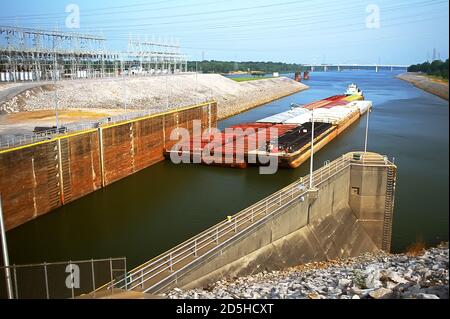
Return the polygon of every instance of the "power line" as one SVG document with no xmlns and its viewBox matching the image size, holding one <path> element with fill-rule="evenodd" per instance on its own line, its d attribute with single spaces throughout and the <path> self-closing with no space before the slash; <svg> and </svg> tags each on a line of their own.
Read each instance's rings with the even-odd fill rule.
<svg viewBox="0 0 450 319">
<path fill-rule="evenodd" d="M 154 20 L 159 19 L 176 18 L 194 16 L 199 16 L 216 14 L 221 13 L 229 13 L 241 11 L 255 10 L 258 9 L 285 6 L 293 4 L 299 4 L 299 1 L 291 1 L 287 2 L 279 2 L 281 3 L 262 5 L 237 8 L 217 10 L 198 12 L 189 13 L 172 15 L 168 15 L 148 16 L 144 19 L 150 19 Z M 193 6 L 202 5 L 200 4 L 192 4 L 188 5 L 170 7 L 175 8 Z M 95 15 L 97 17 L 99 16 L 110 15 L 110 13 L 100 13 Z M 122 13 L 143 12 L 140 10 L 138 11 L 126 12 L 123 11 L 119 13 Z M 8 19 L 15 19 L 21 17 L 8 17 Z M 152 10 L 154 11 L 158 9 Z"/>
<path fill-rule="evenodd" d="M 54 17 L 56 18 L 65 17 L 66 15 L 65 13 L 59 12 L 55 12 L 53 13 L 32 14 L 28 15 L 19 15 L 0 17 L 0 19 L 24 19 L 41 18 L 46 19 Z M 161 3 L 165 3 L 170 2 L 175 0 L 164 0 L 162 1 L 154 2 L 150 3 L 147 1 L 139 2 L 141 3 L 127 5 L 117 6 L 106 7 L 88 10 L 83 10 L 83 12 L 95 12 L 108 10 L 113 9 L 117 9 L 135 7 L 152 5 L 153 6 Z"/>
<path fill-rule="evenodd" d="M 266 28 L 262 27 L 259 27 L 255 30 L 260 32 L 254 33 L 242 33 L 238 35 L 232 34 L 218 37 L 218 36 L 207 37 L 203 36 L 199 41 L 210 40 L 227 40 L 230 36 L 233 40 L 242 39 L 248 39 L 246 40 L 259 39 L 255 36 L 262 35 L 267 39 L 267 32 L 262 30 Z M 333 25 L 326 27 L 321 26 L 320 31 L 333 30 L 340 30 L 340 28 L 344 28 L 344 31 L 348 27 L 359 26 L 364 25 L 364 28 L 351 29 L 344 32 L 352 32 L 364 30 L 366 29 L 365 24 L 358 22 L 353 23 L 348 23 Z M 327 20 L 321 20 L 319 21 L 315 21 L 297 22 L 293 24 L 273 26 L 268 26 L 267 29 L 273 30 L 297 27 L 304 27 L 322 23 Z M 407 16 L 394 17 L 390 19 L 384 19 L 383 23 L 402 20 L 411 18 L 411 17 L 415 18 L 416 16 L 407 15 Z M 124 39 L 123 37 L 116 37 L 118 36 L 110 38 L 117 40 Z M 405 23 L 417 22 L 417 19 L 412 21 L 406 21 Z M 308 34 L 303 34 L 302 38 L 308 37 Z M 430 17 L 426 20 L 436 18 L 433 16 L 428 16 Z M 397 11 L 398 11 L 398 7 L 396 7 L 391 9 Z M 383 24 L 383 28 L 390 25 Z M 281 36 L 276 35 L 277 39 Z M 287 35 L 286 37 L 291 37 L 291 35 Z M 229 26 L 224 26 L 225 29 Z M 353 19 L 346 19 L 351 21 Z M 328 32 L 325 36 L 330 34 Z M 396 25 L 402 25 L 400 24 L 393 24 Z M 241 27 L 240 25 L 235 27 Z M 331 34 L 337 34 L 335 32 Z"/>
<path fill-rule="evenodd" d="M 346 41 L 338 40 L 337 47 L 341 48 L 346 45 L 371 42 L 376 40 L 379 41 L 384 39 L 388 40 L 391 39 L 404 38 L 408 36 L 408 34 L 404 35 L 396 35 L 393 37 L 389 36 L 385 37 L 373 38 L 369 39 L 359 40 Z M 431 17 L 425 18 L 412 21 L 408 21 L 403 23 L 396 23 L 383 26 L 385 27 L 392 27 L 400 25 L 409 24 L 412 22 L 419 23 L 421 22 L 433 20 L 439 17 L 445 17 L 441 15 L 442 16 Z M 329 33 L 328 36 L 333 36 L 337 34 L 348 33 L 352 33 L 360 29 L 351 29 L 349 30 L 338 31 L 334 33 Z M 230 49 L 226 49 L 208 48 L 208 50 L 215 51 L 233 51 L 233 53 L 236 49 L 235 47 Z M 276 36 L 274 37 L 269 37 L 255 38 L 255 40 L 265 39 L 269 40 L 274 39 L 287 38 L 291 37 L 284 37 Z M 268 49 L 260 50 L 246 50 L 240 49 L 241 52 L 245 51 L 252 52 L 266 52 Z M 202 49 L 197 47 L 185 46 L 184 49 L 193 49 L 195 50 Z M 335 46 L 328 45 L 331 43 L 327 42 L 326 44 L 328 49 Z M 306 41 L 306 37 L 302 39 Z M 431 34 L 428 32 L 424 34 Z M 284 46 L 283 49 L 287 49 Z M 247 38 L 243 40 L 248 40 Z M 224 39 L 218 39 L 223 40 Z"/>
<path fill-rule="evenodd" d="M 273 34 L 287 28 L 297 28 L 302 34 L 302 42 L 311 37 L 318 37 L 310 32 L 320 31 L 324 39 L 345 33 L 362 31 L 366 28 L 352 28 L 361 25 L 365 22 L 336 24 L 324 24 L 334 18 L 331 14 L 343 20 L 353 21 L 361 17 L 361 13 L 355 13 L 355 5 L 339 6 L 337 10 L 328 2 L 318 7 L 312 1 L 306 2 L 290 1 L 274 4 L 269 4 L 244 7 L 169 15 L 138 18 L 134 19 L 138 23 L 119 25 L 117 23 L 117 19 L 111 21 L 115 24 L 111 26 L 105 25 L 105 19 L 100 22 L 103 26 L 97 28 L 111 32 L 116 31 L 120 34 L 107 38 L 113 40 L 126 40 L 125 36 L 119 35 L 132 31 L 144 31 L 143 27 L 170 25 L 175 25 L 175 28 L 182 28 L 177 35 L 198 32 L 203 33 L 195 40 L 186 42 L 191 43 L 209 41 L 250 41 L 291 39 L 293 35 Z M 402 13 L 411 8 L 418 8 L 435 7 L 449 3 L 446 1 L 399 2 L 389 6 L 382 6 L 382 13 L 389 12 Z M 411 16 L 406 15 L 382 20 L 383 27 L 391 28 L 396 26 L 426 21 L 442 17 L 430 15 L 424 19 L 416 19 L 412 21 L 407 21 Z M 193 17 L 205 15 L 215 16 L 220 14 L 238 13 L 242 14 L 234 14 L 233 19 L 242 17 L 243 19 L 231 23 L 227 22 L 219 24 L 222 20 L 218 20 L 217 17 L 205 17 L 201 19 L 170 21 L 170 19 L 182 17 Z M 172 8 L 192 7 L 223 2 L 222 0 L 218 0 L 201 3 L 154 8 L 152 11 L 165 10 Z M 84 11 L 91 12 L 90 16 L 108 16 L 132 12 L 142 12 L 138 10 L 114 12 L 99 12 L 99 14 L 92 14 L 92 12 L 105 10 L 105 7 Z M 111 10 L 126 9 L 141 7 L 146 7 L 150 3 L 143 3 L 110 7 L 106 7 Z M 270 9 L 269 13 L 253 14 L 258 18 L 249 20 L 247 10 L 265 10 Z M 299 19 L 299 13 L 290 13 L 294 9 L 298 9 L 300 5 L 302 10 L 310 9 L 307 14 L 303 14 Z M 216 34 L 216 30 L 230 30 L 238 28 L 238 33 L 222 34 Z M 139 22 L 145 19 L 167 19 L 167 21 L 144 23 Z M 228 49 L 220 49 L 208 48 L 208 50 L 215 51 L 219 50 L 235 52 L 236 48 Z M 186 29 L 185 23 L 193 25 L 200 30 Z M 321 29 L 302 30 L 302 28 L 317 26 Z M 151 3 L 150 5 L 173 2 L 170 0 Z M 195 50 L 202 50 L 207 48 L 184 47 Z M 211 25 L 204 23 L 208 21 L 220 22 Z M 286 14 L 281 10 L 283 6 L 290 14 Z M 267 23 L 278 21 L 275 25 Z M 388 24 L 394 20 L 400 22 Z M 422 11 L 422 18 L 427 12 Z M 35 16 L 44 17 L 44 15 L 33 15 Z M 46 24 L 52 24 L 48 20 Z M 325 32 L 329 30 L 333 32 Z"/>
<path fill-rule="evenodd" d="M 120 29 L 130 29 L 131 27 L 150 26 L 157 26 L 174 24 L 189 23 L 191 24 L 196 22 L 211 21 L 217 21 L 217 17 L 209 19 L 193 20 L 185 20 L 167 21 L 148 23 L 143 23 L 133 24 L 128 21 L 125 25 L 120 26 Z M 184 14 L 181 16 L 192 16 L 208 14 L 230 12 L 262 8 L 266 8 L 274 5 L 268 5 L 264 6 L 258 6 L 242 8 L 235 8 L 231 9 L 202 12 L 198 13 L 198 12 Z M 104 20 L 100 21 L 102 30 L 106 30 L 108 29 L 115 30 L 119 29 L 116 18 L 111 20 Z M 417 8 L 417 5 L 424 4 L 438 4 L 443 2 L 426 1 L 428 2 L 418 1 L 420 2 L 409 2 L 405 4 L 400 4 L 398 7 L 402 9 Z M 141 18 L 133 17 L 134 21 L 153 19 L 157 19 L 179 17 L 181 15 L 173 15 L 171 16 L 156 16 L 158 17 L 146 16 Z M 307 2 L 312 4 L 312 8 L 316 8 L 322 13 L 326 7 L 331 8 L 334 7 L 328 3 L 328 5 L 322 5 L 318 7 L 312 2 Z M 274 11 L 273 10 L 267 13 L 274 19 L 276 18 L 276 13 L 280 10 Z M 174 6 L 169 8 L 194 6 L 199 5 L 204 5 L 205 3 L 200 4 L 193 4 L 182 6 Z M 353 3 L 348 8 L 347 12 L 352 12 L 355 7 Z M 308 7 L 304 7 L 305 1 L 301 3 L 301 10 L 309 9 Z M 341 11 L 345 8 L 340 5 L 338 10 L 334 9 L 335 13 Z M 275 4 L 279 6 L 296 2 L 288 2 L 286 3 Z M 105 23 L 109 21 L 114 25 L 109 27 Z M 244 14 L 243 16 L 248 22 L 248 14 Z M 308 19 L 315 18 L 310 16 L 310 12 L 308 12 Z M 103 14 L 96 14 L 95 17 L 97 18 Z M 51 25 L 52 22 L 47 21 L 47 25 Z M 383 7 L 383 13 L 386 9 L 386 6 Z M 298 13 L 296 13 L 297 19 L 298 17 Z M 86 14 L 82 15 L 86 17 Z M 214 1 L 213 3 L 218 1 Z"/>
<path fill-rule="evenodd" d="M 201 28 L 201 31 L 235 28 L 250 27 L 256 27 L 259 31 L 264 28 L 273 30 L 283 28 L 319 24 L 319 23 L 328 22 L 330 18 L 327 14 L 328 13 L 336 14 L 342 11 L 343 15 L 340 15 L 341 19 L 344 17 L 348 20 L 357 19 L 361 16 L 352 13 L 351 7 L 342 7 L 338 10 L 324 11 L 322 7 L 319 10 L 319 14 L 311 15 L 313 14 L 308 14 L 308 23 L 296 23 L 288 25 L 279 23 L 275 26 L 269 25 L 268 27 L 266 24 L 276 18 L 273 14 L 271 18 L 256 19 L 246 23 L 231 25 L 227 24 L 223 25 L 216 25 L 210 26 L 206 25 L 200 26 L 196 25 L 196 27 Z M 116 23 L 113 27 L 103 26 L 100 30 L 113 32 L 112 31 L 118 30 L 117 31 L 129 32 L 132 30 L 137 32 L 145 30 L 141 29 L 134 29 L 149 26 L 156 26 L 172 24 L 197 22 L 196 21 L 189 20 L 191 21 L 166 22 L 156 23 L 149 23 L 118 26 Z M 396 11 L 401 12 L 413 5 L 416 9 L 418 4 L 422 5 L 419 7 L 447 3 L 446 1 L 440 1 L 436 2 L 432 1 L 424 2 L 419 2 L 396 5 L 388 7 L 383 7 L 383 13 L 387 12 Z M 279 18 L 284 22 L 291 21 L 298 21 L 298 15 L 294 16 L 290 15 Z M 181 32 L 186 33 L 194 32 L 196 31 L 186 30 L 185 25 L 180 25 L 180 28 L 183 28 Z M 325 17 L 321 20 L 313 20 L 319 17 Z M 345 15 L 346 11 L 350 15 Z M 241 30 L 240 34 L 245 30 Z M 246 31 L 253 31 L 251 29 Z M 173 34 L 176 31 L 172 31 Z M 262 28 L 258 26 L 263 26 Z"/>
</svg>

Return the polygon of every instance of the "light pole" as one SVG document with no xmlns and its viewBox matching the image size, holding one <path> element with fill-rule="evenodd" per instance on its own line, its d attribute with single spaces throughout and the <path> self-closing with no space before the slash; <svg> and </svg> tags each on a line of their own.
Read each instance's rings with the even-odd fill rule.
<svg viewBox="0 0 450 319">
<path fill-rule="evenodd" d="M 195 73 L 196 89 L 196 95 L 198 92 L 198 61 L 196 61 L 196 68 Z"/>
<path fill-rule="evenodd" d="M 126 85 L 127 85 L 126 80 L 125 78 L 123 85 L 124 89 L 124 105 L 125 111 L 127 111 L 127 107 L 128 91 Z"/>
<path fill-rule="evenodd" d="M 5 273 L 8 299 L 13 299 L 13 292 L 11 274 L 9 266 L 9 257 L 8 253 L 6 235 L 3 216 L 2 206 L 1 195 L 0 196 L 0 228 L 2 244 L 3 255 L 3 259 L 5 268 Z"/>
<path fill-rule="evenodd" d="M 311 120 L 312 124 L 311 133 L 311 149 L 310 168 L 309 188 L 312 189 L 313 187 L 313 168 L 314 150 L 314 108 L 313 106 L 311 113 Z"/>
<path fill-rule="evenodd" d="M 166 106 L 168 110 L 169 108 L 169 95 L 168 80 L 168 73 L 166 73 L 165 81 L 166 87 Z"/>
<path fill-rule="evenodd" d="M 367 153 L 368 135 L 369 120 L 369 116 L 371 111 L 371 107 L 369 107 L 367 111 L 366 123 L 365 138 L 364 153 Z"/>
<path fill-rule="evenodd" d="M 58 106 L 58 100 L 56 83 L 57 69 L 57 59 L 56 46 L 55 42 L 56 40 L 54 36 L 53 41 L 54 61 L 53 83 L 54 87 L 54 96 L 55 108 L 56 128 L 57 132 L 59 132 L 59 125 Z"/>
</svg>

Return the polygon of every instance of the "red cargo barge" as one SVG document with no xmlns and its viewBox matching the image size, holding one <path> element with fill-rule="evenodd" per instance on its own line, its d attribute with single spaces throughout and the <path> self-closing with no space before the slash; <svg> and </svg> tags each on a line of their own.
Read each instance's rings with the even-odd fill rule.
<svg viewBox="0 0 450 319">
<path fill-rule="evenodd" d="M 319 150 L 337 136 L 360 117 L 365 111 L 371 107 L 371 102 L 363 100 L 362 92 L 354 86 L 349 86 L 348 94 L 334 96 L 299 107 L 295 107 L 290 110 L 256 122 L 240 124 L 229 127 L 220 132 L 217 130 L 198 133 L 186 140 L 182 140 L 169 150 L 165 150 L 165 156 L 173 160 L 172 156 L 183 157 L 183 162 L 243 168 L 249 165 L 267 165 L 270 159 L 275 159 L 279 166 L 285 167 L 296 168 L 308 159 L 310 155 L 312 122 L 310 117 L 314 111 L 314 137 L 315 151 Z"/>
</svg>

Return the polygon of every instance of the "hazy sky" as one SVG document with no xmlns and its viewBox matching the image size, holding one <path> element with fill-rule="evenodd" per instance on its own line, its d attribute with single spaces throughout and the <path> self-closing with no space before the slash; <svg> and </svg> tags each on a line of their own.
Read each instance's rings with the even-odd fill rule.
<svg viewBox="0 0 450 319">
<path fill-rule="evenodd" d="M 134 0 L 84 0 L 62 1 L 39 0 L 35 1 L 15 0 L 2 2 L 0 9 L 0 25 L 9 25 L 101 34 L 108 39 L 108 49 L 126 51 L 129 35 L 153 38 L 177 39 L 191 60 L 206 59 L 245 61 L 249 60 L 306 63 L 367 63 L 406 64 L 421 62 L 432 56 L 434 47 L 443 59 L 449 58 L 449 4 L 447 0 L 366 0 L 350 1 L 318 0 L 255 0 L 251 1 L 235 0 L 156 0 L 152 1 Z M 70 4 L 76 4 L 80 11 L 80 29 L 67 29 L 65 7 Z"/>
</svg>

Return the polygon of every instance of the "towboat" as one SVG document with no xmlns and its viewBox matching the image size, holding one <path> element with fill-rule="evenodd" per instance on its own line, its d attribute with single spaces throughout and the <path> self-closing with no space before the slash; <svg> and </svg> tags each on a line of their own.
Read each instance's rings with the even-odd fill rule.
<svg viewBox="0 0 450 319">
<path fill-rule="evenodd" d="M 373 106 L 371 101 L 364 100 L 363 93 L 356 84 L 350 84 L 343 95 L 337 95 L 303 105 L 293 104 L 289 110 L 251 123 L 245 123 L 229 127 L 219 133 L 192 137 L 187 141 L 181 141 L 172 148 L 165 150 L 165 156 L 169 158 L 172 153 L 188 156 L 192 161 L 197 156 L 197 162 L 210 165 L 244 168 L 250 165 L 266 165 L 267 163 L 258 159 L 268 157 L 276 159 L 280 167 L 297 168 L 310 157 L 311 147 L 311 131 L 314 126 L 314 153 L 319 150 L 343 132 Z"/>
</svg>

